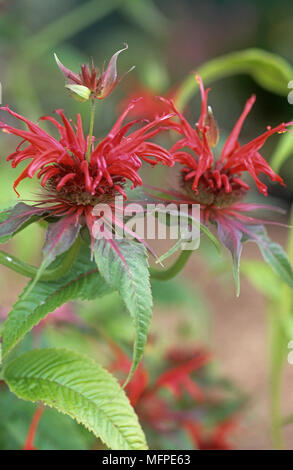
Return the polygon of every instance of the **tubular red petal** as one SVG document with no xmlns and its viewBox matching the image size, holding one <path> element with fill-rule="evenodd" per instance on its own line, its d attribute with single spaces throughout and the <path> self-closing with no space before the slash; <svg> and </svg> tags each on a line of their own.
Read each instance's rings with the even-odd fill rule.
<svg viewBox="0 0 293 470">
<path fill-rule="evenodd" d="M 221 155 L 221 159 L 222 161 L 227 158 L 229 158 L 230 154 L 236 150 L 238 138 L 242 128 L 244 122 L 247 116 L 251 110 L 256 99 L 255 95 L 252 95 L 247 101 L 245 105 L 244 109 L 240 117 L 236 123 L 230 135 L 227 139 L 223 147 Z"/>
<path fill-rule="evenodd" d="M 61 178 L 57 185 L 56 190 L 59 192 L 66 183 L 71 180 L 75 178 L 76 176 L 76 174 L 74 173 L 70 173 Z"/>
</svg>

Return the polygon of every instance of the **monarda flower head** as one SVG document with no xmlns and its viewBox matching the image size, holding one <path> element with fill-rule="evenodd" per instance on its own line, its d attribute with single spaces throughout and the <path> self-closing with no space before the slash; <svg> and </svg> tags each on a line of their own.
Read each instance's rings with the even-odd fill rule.
<svg viewBox="0 0 293 470">
<path fill-rule="evenodd" d="M 270 206 L 241 202 L 250 190 L 249 184 L 242 178 L 246 174 L 250 174 L 259 190 L 263 195 L 267 196 L 267 187 L 260 179 L 261 174 L 267 175 L 271 180 L 284 185 L 282 178 L 275 173 L 259 152 L 269 136 L 278 133 L 284 133 L 292 123 L 282 123 L 274 128 L 268 127 L 266 132 L 253 140 L 243 145 L 239 144 L 239 135 L 245 120 L 255 101 L 255 95 L 251 97 L 246 103 L 243 111 L 223 146 L 219 158 L 215 157 L 214 148 L 218 144 L 219 131 L 211 109 L 207 104 L 207 100 L 209 89 L 205 90 L 201 78 L 196 76 L 200 87 L 202 102 L 201 113 L 197 123 L 194 128 L 178 110 L 172 100 L 163 100 L 176 115 L 179 121 L 169 121 L 169 127 L 180 134 L 180 138 L 170 149 L 175 161 L 182 165 L 180 180 L 181 192 L 170 192 L 174 197 L 182 202 L 193 204 L 200 204 L 201 214 L 205 223 L 211 222 L 216 224 L 220 240 L 225 244 L 232 253 L 236 278 L 238 278 L 239 262 L 243 242 L 247 240 L 254 241 L 258 243 L 265 258 L 269 257 L 269 252 L 277 246 L 279 250 L 283 250 L 277 245 L 271 243 L 262 224 L 269 221 L 253 218 L 246 212 L 262 209 L 277 210 Z M 288 262 L 287 269 L 292 270 Z"/>
<path fill-rule="evenodd" d="M 4 122 L 0 123 L 3 132 L 16 135 L 22 139 L 15 151 L 7 157 L 13 168 L 24 162 L 28 163 L 12 185 L 19 196 L 17 188 L 20 182 L 27 178 L 37 177 L 43 190 L 40 200 L 33 207 L 22 203 L 16 205 L 5 223 L 0 225 L 0 236 L 5 235 L 24 223 L 34 215 L 54 216 L 59 222 L 48 225 L 56 227 L 49 238 L 54 245 L 62 237 L 64 252 L 73 241 L 82 226 L 87 225 L 93 238 L 92 229 L 96 219 L 93 209 L 98 203 L 112 205 L 116 195 L 122 195 L 126 200 L 125 184 L 130 181 L 132 189 L 143 184 L 138 172 L 144 161 L 153 166 L 160 162 L 164 165 L 173 165 L 173 159 L 170 153 L 150 140 L 162 130 L 163 123 L 170 118 L 170 114 L 159 117 L 135 130 L 130 132 L 131 127 L 139 122 L 135 120 L 124 124 L 124 119 L 137 102 L 132 101 L 116 122 L 106 137 L 98 142 L 93 136 L 90 143 L 89 138 L 84 135 L 81 117 L 78 114 L 76 124 L 70 122 L 61 110 L 56 111 L 61 118 L 61 122 L 50 116 L 44 116 L 42 120 L 50 121 L 60 134 L 60 139 L 55 138 L 40 127 L 7 107 L 2 108 L 14 117 L 26 124 L 27 130 L 16 128 Z"/>
<path fill-rule="evenodd" d="M 117 69 L 117 61 L 119 54 L 129 47 L 125 43 L 125 48 L 118 51 L 112 56 L 105 71 L 104 69 L 104 65 L 101 71 L 95 68 L 93 62 L 90 66 L 86 64 L 81 66 L 81 71 L 77 74 L 63 65 L 55 53 L 55 59 L 58 66 L 67 81 L 66 87 L 81 101 L 85 101 L 90 98 L 93 99 L 97 99 L 101 100 L 107 98 L 125 75 L 125 74 L 118 78 Z M 127 73 L 135 67 L 132 67 Z"/>
</svg>

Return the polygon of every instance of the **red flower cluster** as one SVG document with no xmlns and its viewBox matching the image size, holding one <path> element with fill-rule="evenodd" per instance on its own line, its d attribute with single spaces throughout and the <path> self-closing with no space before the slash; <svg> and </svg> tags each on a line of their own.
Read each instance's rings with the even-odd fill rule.
<svg viewBox="0 0 293 470">
<path fill-rule="evenodd" d="M 254 95 L 248 100 L 241 115 L 224 145 L 219 160 L 215 160 L 212 147 L 216 146 L 218 139 L 218 129 L 211 110 L 207 105 L 207 98 L 209 89 L 205 90 L 199 76 L 197 76 L 202 96 L 202 107 L 200 117 L 195 128 L 190 125 L 185 118 L 176 108 L 171 100 L 167 101 L 170 107 L 179 119 L 179 123 L 171 122 L 169 126 L 183 136 L 176 142 L 170 150 L 175 160 L 183 165 L 183 185 L 188 194 L 199 203 L 204 205 L 221 207 L 228 206 L 248 191 L 249 185 L 241 178 L 244 172 L 249 172 L 261 193 L 267 196 L 267 187 L 259 178 L 260 173 L 266 174 L 271 180 L 284 184 L 282 178 L 273 171 L 259 152 L 268 137 L 275 133 L 283 133 L 291 123 L 283 123 L 273 128 L 269 128 L 265 133 L 243 146 L 239 144 L 238 138 L 243 124 L 255 101 Z"/>
<path fill-rule="evenodd" d="M 77 114 L 77 125 L 72 125 L 61 110 L 56 111 L 62 119 L 62 123 L 47 115 L 41 119 L 51 122 L 59 131 L 60 139 L 56 139 L 32 122 L 8 108 L 2 108 L 27 125 L 28 130 L 21 130 L 1 121 L 0 126 L 4 132 L 13 134 L 23 139 L 15 151 L 6 159 L 11 161 L 14 168 L 20 163 L 26 160 L 30 161 L 26 167 L 15 181 L 14 186 L 15 191 L 21 181 L 27 178 L 32 178 L 35 174 L 40 179 L 42 187 L 46 189 L 47 195 L 43 197 L 42 202 L 51 205 L 47 208 L 54 215 L 61 216 L 75 213 L 77 217 L 91 213 L 93 206 L 102 201 L 112 200 L 115 194 L 121 193 L 126 199 L 126 194 L 123 188 L 127 180 L 131 181 L 133 188 L 143 183 L 138 173 L 143 161 L 155 166 L 159 161 L 165 165 L 173 165 L 173 159 L 169 152 L 149 140 L 162 130 L 162 124 L 170 118 L 170 114 L 155 119 L 132 132 L 128 133 L 131 127 L 139 121 L 135 120 L 123 125 L 124 120 L 128 113 L 135 105 L 136 101 L 132 101 L 117 121 L 107 136 L 96 144 L 96 138 L 92 138 L 90 157 L 88 161 L 86 157 L 88 145 L 88 137 L 84 136 L 81 117 Z M 28 144 L 23 150 L 24 143 Z"/>
</svg>

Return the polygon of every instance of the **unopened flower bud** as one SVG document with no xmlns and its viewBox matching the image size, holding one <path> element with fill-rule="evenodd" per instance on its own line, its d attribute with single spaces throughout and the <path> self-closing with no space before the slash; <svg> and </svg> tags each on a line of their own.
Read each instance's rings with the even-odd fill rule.
<svg viewBox="0 0 293 470">
<path fill-rule="evenodd" d="M 208 128 L 206 136 L 211 147 L 215 147 L 217 145 L 219 138 L 219 131 L 218 126 L 213 114 L 212 109 L 209 105 L 208 107 L 207 114 L 206 123 L 205 123 Z"/>
</svg>

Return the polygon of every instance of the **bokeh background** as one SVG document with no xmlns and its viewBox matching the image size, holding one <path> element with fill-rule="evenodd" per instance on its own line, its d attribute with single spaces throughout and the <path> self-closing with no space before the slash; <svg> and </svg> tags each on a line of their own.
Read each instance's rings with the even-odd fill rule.
<svg viewBox="0 0 293 470">
<path fill-rule="evenodd" d="M 172 95 L 189 74 L 210 59 L 230 52 L 256 47 L 279 54 L 293 64 L 292 34 L 293 28 L 292 1 L 208 0 L 204 2 L 193 0 L 68 0 L 47 2 L 38 0 L 1 0 L 0 5 L 0 79 L 2 86 L 2 103 L 7 104 L 30 119 L 37 119 L 44 114 L 50 114 L 55 108 L 64 108 L 69 117 L 80 111 L 87 124 L 88 104 L 81 104 L 69 98 L 64 89 L 64 81 L 52 56 L 55 51 L 64 64 L 77 71 L 80 65 L 92 58 L 99 67 L 127 42 L 129 49 L 120 56 L 118 66 L 120 73 L 127 70 L 133 65 L 137 66 L 107 100 L 98 103 L 95 130 L 97 136 L 105 134 L 128 99 L 137 96 Z M 183 343 L 193 345 L 207 344 L 212 351 L 220 371 L 236 383 L 247 396 L 247 403 L 239 418 L 239 425 L 232 438 L 235 447 L 241 449 L 271 448 L 269 432 L 269 382 L 267 362 L 267 342 L 266 299 L 243 275 L 240 299 L 235 297 L 230 260 L 227 253 L 221 260 L 203 239 L 201 248 L 192 259 L 177 283 L 178 296 L 170 299 L 171 286 L 165 297 L 159 292 L 152 328 L 152 336 L 161 344 L 177 345 Z M 242 134 L 243 141 L 261 133 L 268 124 L 274 125 L 292 119 L 293 109 L 285 97 L 266 91 L 249 76 L 241 74 L 213 82 L 210 100 L 222 134 L 226 135 L 238 116 L 246 99 L 254 92 L 257 96 L 257 103 L 250 115 Z M 33 226 L 18 236 L 8 245 L 11 252 L 30 262 L 39 263 L 44 231 Z M 16 198 L 11 185 L 16 176 L 5 161 L 5 156 L 13 151 L 14 139 L 0 136 L 0 203 L 3 208 Z M 0 271 L 1 295 L 1 312 L 7 311 L 25 282 L 22 278 L 3 267 Z M 286 188 L 271 187 L 272 202 L 289 209 L 293 198 L 293 160 L 289 159 L 280 171 L 287 184 Z M 283 408 L 284 415 L 292 413 L 293 366 L 287 365 L 285 373 Z M 176 179 L 176 170 L 159 173 L 155 180 L 151 172 L 144 175 L 150 184 L 162 184 L 166 187 Z M 188 104 L 186 113 L 194 123 L 199 113 L 199 97 L 195 96 Z M 127 341 L 129 325 L 125 322 L 123 329 L 115 316 L 110 329 L 114 336 L 124 334 Z M 287 229 L 274 229 L 269 232 L 285 247 L 287 238 Z M 29 199 L 36 190 L 33 182 L 21 185 L 22 197 Z M 252 245 L 245 248 L 244 259 L 261 259 L 258 252 Z M 277 135 L 266 145 L 264 155 L 269 159 L 279 139 Z M 287 425 L 286 430 L 287 447 L 293 449 L 293 425 Z M 57 339 L 52 340 L 52 331 L 47 332 L 51 341 L 64 344 L 67 329 L 59 331 Z M 96 314 L 92 305 L 76 307 L 92 318 Z"/>
</svg>

